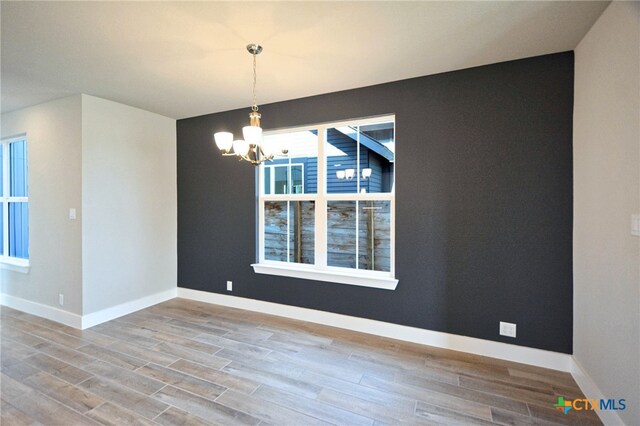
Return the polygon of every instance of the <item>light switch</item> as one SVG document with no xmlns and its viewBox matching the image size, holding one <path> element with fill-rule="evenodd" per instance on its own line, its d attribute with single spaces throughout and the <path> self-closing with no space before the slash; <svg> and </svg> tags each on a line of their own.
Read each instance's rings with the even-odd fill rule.
<svg viewBox="0 0 640 426">
<path fill-rule="evenodd" d="M 640 236 L 640 215 L 632 215 L 632 219 L 631 234 L 635 236 Z"/>
<path fill-rule="evenodd" d="M 76 209 L 74 208 L 70 208 L 69 211 L 69 219 L 71 220 L 75 220 L 77 216 L 76 213 Z"/>
</svg>

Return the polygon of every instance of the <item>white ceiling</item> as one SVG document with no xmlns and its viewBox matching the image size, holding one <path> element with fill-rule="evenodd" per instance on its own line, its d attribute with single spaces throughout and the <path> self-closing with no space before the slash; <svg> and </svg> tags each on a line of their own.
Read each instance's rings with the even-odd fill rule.
<svg viewBox="0 0 640 426">
<path fill-rule="evenodd" d="M 77 93 L 91 94 L 175 118 L 183 118 L 248 106 L 251 102 L 251 57 L 245 50 L 246 43 L 260 42 L 265 50 L 258 58 L 258 103 L 261 104 L 537 55 L 572 50 L 606 7 L 607 2 L 395 2 L 11 2 L 1 1 L 1 108 L 6 112 Z"/>
</svg>

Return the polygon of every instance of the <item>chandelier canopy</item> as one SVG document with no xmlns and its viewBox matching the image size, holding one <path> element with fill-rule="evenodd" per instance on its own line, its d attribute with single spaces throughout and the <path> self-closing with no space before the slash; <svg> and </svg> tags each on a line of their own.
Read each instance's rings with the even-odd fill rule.
<svg viewBox="0 0 640 426">
<path fill-rule="evenodd" d="M 257 80 L 256 65 L 256 56 L 261 53 L 263 49 L 259 44 L 250 44 L 245 47 L 253 58 L 253 103 L 249 115 L 250 123 L 242 129 L 244 139 L 240 139 L 234 140 L 233 132 L 215 132 L 214 137 L 215 143 L 224 156 L 236 156 L 242 161 L 247 161 L 254 165 L 258 165 L 266 161 L 272 161 L 275 156 L 287 156 L 288 150 L 284 147 L 277 149 L 264 142 L 260 125 L 261 114 L 259 113 L 256 98 L 256 84 Z"/>
</svg>

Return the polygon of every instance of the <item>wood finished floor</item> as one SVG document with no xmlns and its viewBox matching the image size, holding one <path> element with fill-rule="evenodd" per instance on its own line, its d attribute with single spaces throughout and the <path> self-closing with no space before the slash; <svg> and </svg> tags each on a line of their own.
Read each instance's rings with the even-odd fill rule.
<svg viewBox="0 0 640 426">
<path fill-rule="evenodd" d="M 569 374 L 530 366 L 392 340 L 299 321 L 179 299 L 175 299 L 83 331 L 75 329 L 4 307 L 1 311 L 1 425 L 66 425 L 103 424 L 112 425 L 196 425 L 217 424 L 282 425 L 503 424 L 601 424 L 594 413 L 570 411 L 566 416 L 552 407 L 559 394 L 569 399 L 584 397 Z"/>
</svg>

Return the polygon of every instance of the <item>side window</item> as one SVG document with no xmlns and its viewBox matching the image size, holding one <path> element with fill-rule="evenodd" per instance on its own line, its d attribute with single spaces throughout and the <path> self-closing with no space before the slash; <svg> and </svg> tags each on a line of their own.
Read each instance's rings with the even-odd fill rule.
<svg viewBox="0 0 640 426">
<path fill-rule="evenodd" d="M 0 252 L 1 259 L 29 259 L 29 239 L 28 154 L 26 136 L 2 140 L 0 155 L 0 206 L 2 213 L 0 220 L 0 234 L 2 241 Z"/>
</svg>

